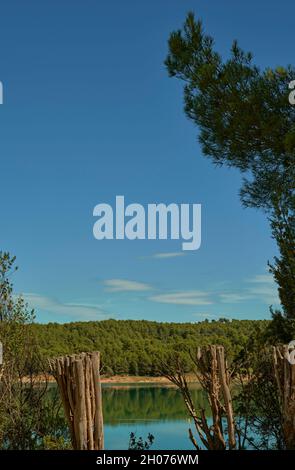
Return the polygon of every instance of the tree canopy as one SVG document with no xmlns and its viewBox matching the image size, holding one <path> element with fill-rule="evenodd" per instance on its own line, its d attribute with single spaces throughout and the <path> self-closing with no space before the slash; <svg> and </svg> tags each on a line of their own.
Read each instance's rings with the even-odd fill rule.
<svg viewBox="0 0 295 470">
<path fill-rule="evenodd" d="M 189 372 L 191 366 L 189 352 L 199 346 L 211 344 L 224 344 L 230 358 L 235 359 L 248 342 L 250 338 L 259 332 L 264 333 L 269 323 L 268 321 L 235 320 L 227 322 L 221 321 L 193 323 L 162 323 L 149 321 L 121 320 L 111 320 L 95 322 L 80 322 L 61 324 L 54 323 L 44 324 L 35 324 L 31 325 L 36 335 L 43 354 L 48 357 L 99 350 L 101 354 L 103 373 L 111 375 L 115 374 L 146 375 L 152 376 L 161 374 L 160 367 L 162 359 L 167 355 L 179 350 Z"/>
<path fill-rule="evenodd" d="M 183 28 L 171 34 L 169 41 L 169 52 L 166 63 L 169 74 L 185 81 L 184 95 L 186 115 L 198 125 L 200 132 L 199 138 L 204 154 L 212 158 L 215 164 L 224 164 L 239 168 L 245 175 L 244 185 L 241 192 L 243 203 L 250 206 L 269 208 L 273 194 L 277 196 L 278 188 L 294 189 L 295 137 L 295 108 L 290 105 L 288 98 L 290 92 L 288 86 L 295 76 L 295 70 L 292 66 L 261 70 L 253 63 L 252 54 L 241 49 L 234 40 L 228 60 L 224 60 L 214 48 L 214 39 L 204 33 L 201 21 L 196 21 L 193 14 L 189 13 Z"/>
</svg>

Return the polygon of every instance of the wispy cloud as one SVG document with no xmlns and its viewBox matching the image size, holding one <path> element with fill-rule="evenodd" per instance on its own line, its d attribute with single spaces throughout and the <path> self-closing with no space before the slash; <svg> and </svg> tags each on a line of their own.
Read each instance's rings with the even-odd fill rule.
<svg viewBox="0 0 295 470">
<path fill-rule="evenodd" d="M 181 252 L 164 252 L 162 253 L 157 253 L 151 256 L 152 258 L 159 259 L 163 259 L 172 258 L 181 257 L 185 255 L 185 253 Z"/>
<path fill-rule="evenodd" d="M 175 252 L 163 252 L 155 253 L 150 255 L 144 256 L 140 256 L 139 259 L 156 259 L 160 260 L 174 258 L 182 257 L 186 255 L 187 253 L 179 251 Z"/>
<path fill-rule="evenodd" d="M 281 303 L 279 302 L 277 287 L 271 275 L 264 274 L 266 275 L 257 275 L 248 281 L 250 285 L 248 289 L 248 293 L 253 296 L 259 298 L 263 301 L 269 305 Z"/>
<path fill-rule="evenodd" d="M 265 284 L 275 285 L 273 278 L 270 274 L 260 274 L 262 275 L 257 275 L 250 279 L 249 280 L 250 283 Z"/>
<path fill-rule="evenodd" d="M 230 304 L 256 300 L 264 303 L 268 305 L 279 304 L 279 300 L 277 291 L 277 287 L 271 275 L 267 274 L 261 274 L 247 280 L 239 292 L 228 292 L 219 294 L 219 298 L 222 303 Z"/>
<path fill-rule="evenodd" d="M 208 294 L 206 292 L 198 291 L 182 291 L 184 292 L 169 293 L 156 295 L 149 297 L 149 301 L 150 300 L 154 302 L 171 304 L 180 305 L 209 305 L 213 302 L 208 298 Z"/>
<path fill-rule="evenodd" d="M 220 294 L 220 296 L 219 297 L 222 303 L 226 303 L 228 304 L 235 303 L 239 303 L 248 300 L 250 296 L 246 294 L 230 293 L 223 293 L 225 294 Z"/>
<path fill-rule="evenodd" d="M 37 319 L 40 312 L 52 316 L 52 321 L 65 321 L 66 316 L 71 321 L 80 319 L 84 321 L 89 320 L 101 320 L 110 316 L 98 306 L 80 303 L 64 303 L 55 298 L 49 297 L 34 293 L 26 293 L 22 295 L 30 308 L 36 309 Z"/>
<path fill-rule="evenodd" d="M 103 281 L 104 286 L 105 286 L 107 291 L 112 292 L 134 292 L 147 291 L 153 289 L 150 285 L 143 283 L 135 281 L 130 280 L 118 279 L 111 279 Z"/>
</svg>

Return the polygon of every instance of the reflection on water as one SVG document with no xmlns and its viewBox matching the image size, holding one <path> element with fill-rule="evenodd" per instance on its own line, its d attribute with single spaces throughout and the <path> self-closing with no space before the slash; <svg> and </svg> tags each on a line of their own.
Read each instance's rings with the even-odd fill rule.
<svg viewBox="0 0 295 470">
<path fill-rule="evenodd" d="M 190 426 L 195 433 L 194 426 L 187 413 L 181 394 L 176 388 L 162 385 L 146 384 L 127 385 L 117 384 L 103 384 L 103 409 L 104 415 L 105 449 L 116 449 L 121 450 L 128 449 L 130 432 L 136 433 L 137 438 L 142 437 L 146 439 L 149 433 L 153 434 L 155 439 L 152 449 L 159 450 L 188 450 L 193 448 L 188 436 L 188 430 Z M 210 409 L 204 392 L 195 386 L 191 386 L 192 395 L 196 408 L 203 408 L 210 424 L 211 424 Z M 55 396 L 56 386 L 52 384 L 48 393 Z M 251 438 L 256 438 L 253 433 Z M 63 434 L 67 434 L 65 429 Z"/>
<path fill-rule="evenodd" d="M 186 418 L 187 414 L 181 394 L 176 388 L 172 387 L 145 385 L 125 386 L 107 385 L 103 387 L 103 397 L 104 419 L 106 423 L 111 424 L 128 421 L 132 422 L 143 421 L 167 421 L 182 420 Z M 203 391 L 193 386 L 192 393 L 195 403 L 197 403 L 209 413 L 209 409 L 207 401 Z"/>
<path fill-rule="evenodd" d="M 187 449 L 191 449 L 192 445 L 188 438 L 188 428 L 193 425 L 189 420 L 180 392 L 175 388 L 155 385 L 139 385 L 125 386 L 127 385 L 103 385 L 103 400 L 105 431 L 105 445 L 106 449 L 126 449 L 128 446 L 129 436 L 131 432 L 136 432 L 137 437 L 141 436 L 145 438 L 149 433 L 153 434 L 156 438 L 152 449 L 178 449 L 182 450 Z M 206 398 L 203 392 L 194 386 L 192 392 L 195 403 L 197 403 L 206 410 L 208 416 L 210 412 Z"/>
<path fill-rule="evenodd" d="M 134 432 L 137 436 L 146 439 L 150 432 L 156 438 L 151 449 L 172 450 L 184 450 L 193 448 L 188 436 L 189 426 L 194 430 L 194 426 L 188 415 L 180 391 L 174 387 L 151 384 L 135 384 L 130 385 L 124 384 L 103 384 L 103 405 L 105 440 L 105 449 L 128 449 L 130 432 Z M 195 404 L 203 408 L 207 416 L 211 416 L 206 397 L 203 391 L 192 384 L 192 394 Z M 56 385 L 51 384 L 48 394 L 54 396 L 56 391 Z"/>
</svg>

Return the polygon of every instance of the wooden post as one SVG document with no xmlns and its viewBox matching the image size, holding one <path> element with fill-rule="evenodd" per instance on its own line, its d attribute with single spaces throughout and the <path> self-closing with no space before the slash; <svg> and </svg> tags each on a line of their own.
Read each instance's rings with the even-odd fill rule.
<svg viewBox="0 0 295 470">
<path fill-rule="evenodd" d="M 221 346 L 217 346 L 216 350 L 217 352 L 217 358 L 219 373 L 219 379 L 221 386 L 226 413 L 226 417 L 228 426 L 228 430 L 229 448 L 234 450 L 236 446 L 235 429 L 234 414 L 233 410 L 231 392 L 229 386 L 229 376 L 225 360 L 224 348 Z"/>
<path fill-rule="evenodd" d="M 288 450 L 295 450 L 295 364 L 290 361 L 290 355 L 289 346 L 285 345 L 280 347 L 273 347 L 273 355 L 274 371 L 277 384 L 281 410 L 283 431 L 285 444 Z"/>
<path fill-rule="evenodd" d="M 237 448 L 235 423 L 230 386 L 230 376 L 225 358 L 225 354 L 223 346 L 210 345 L 206 347 L 198 348 L 196 354 L 191 354 L 192 360 L 196 367 L 195 373 L 203 389 L 207 394 L 209 403 L 212 413 L 212 425 L 208 421 L 205 415 L 205 410 L 201 408 L 196 408 L 187 382 L 185 369 L 178 355 L 168 363 L 162 364 L 162 372 L 169 380 L 177 386 L 183 395 L 184 401 L 189 413 L 192 418 L 195 425 L 198 437 L 205 448 L 209 450 L 226 450 L 226 448 L 233 449 Z M 190 429 L 189 434 L 190 439 L 197 451 L 201 448 Z M 226 417 L 228 426 L 228 445 L 222 422 L 223 417 Z"/>
<path fill-rule="evenodd" d="M 102 396 L 100 378 L 100 352 L 93 352 L 62 357 L 50 360 L 50 368 L 57 382 L 60 392 L 66 418 L 68 423 L 71 436 L 72 445 L 75 450 L 102 450 L 104 446 L 103 427 Z"/>
<path fill-rule="evenodd" d="M 3 345 L 1 341 L 0 342 L 0 366 L 4 365 L 3 364 Z"/>
<path fill-rule="evenodd" d="M 97 442 L 97 447 L 95 447 L 95 450 L 103 449 L 104 445 L 103 426 L 102 403 L 102 398 L 100 376 L 99 370 L 100 358 L 99 353 L 91 353 L 92 363 L 92 371 L 94 390 L 94 396 L 95 400 L 94 407 L 94 440 L 96 444 Z"/>
<path fill-rule="evenodd" d="M 1 381 L 2 377 L 4 371 L 3 360 L 3 345 L 1 341 L 0 342 L 0 379 Z"/>
<path fill-rule="evenodd" d="M 225 358 L 224 346 L 211 345 L 203 348 L 198 348 L 197 355 L 191 357 L 197 368 L 197 375 L 203 388 L 207 393 L 212 412 L 213 426 L 214 431 L 213 436 L 213 449 L 226 449 L 226 442 L 221 418 L 225 415 L 228 427 L 228 445 L 229 449 L 235 449 L 237 444 L 235 435 L 236 435 L 234 415 L 230 387 L 230 377 Z"/>
</svg>

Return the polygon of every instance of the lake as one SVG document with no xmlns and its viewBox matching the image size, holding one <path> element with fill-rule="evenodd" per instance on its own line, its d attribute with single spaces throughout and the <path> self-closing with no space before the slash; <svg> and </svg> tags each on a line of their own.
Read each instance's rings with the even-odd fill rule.
<svg viewBox="0 0 295 470">
<path fill-rule="evenodd" d="M 128 449 L 130 432 L 136 433 L 137 438 L 141 436 L 145 440 L 150 432 L 155 438 L 152 448 L 164 450 L 173 449 L 185 450 L 194 449 L 188 437 L 188 427 L 194 428 L 193 423 L 189 420 L 181 394 L 176 388 L 149 384 L 123 385 L 103 384 L 103 401 L 105 432 L 105 449 Z M 206 414 L 211 414 L 203 391 L 193 386 L 193 394 L 195 403 L 199 403 L 206 410 Z"/>
<path fill-rule="evenodd" d="M 130 433 L 135 433 L 137 439 L 141 437 L 146 441 L 149 434 L 154 435 L 154 441 L 151 450 L 190 450 L 194 448 L 188 436 L 188 431 L 190 427 L 199 444 L 193 421 L 188 416 L 181 393 L 177 388 L 168 385 L 150 384 L 113 384 L 102 384 L 105 444 L 105 450 L 127 450 L 129 446 Z M 212 425 L 211 412 L 206 395 L 197 385 L 190 384 L 191 393 L 196 409 L 204 409 L 209 425 Z M 56 384 L 51 384 L 49 390 L 50 400 L 58 393 Z M 256 432 L 248 428 L 248 435 L 258 445 Z M 68 440 L 68 433 L 64 420 L 60 430 Z M 248 442 L 245 449 L 250 449 L 254 447 Z M 269 437 L 269 444 L 274 444 L 273 438 Z M 224 429 L 226 429 L 226 421 L 224 417 Z"/>
</svg>

